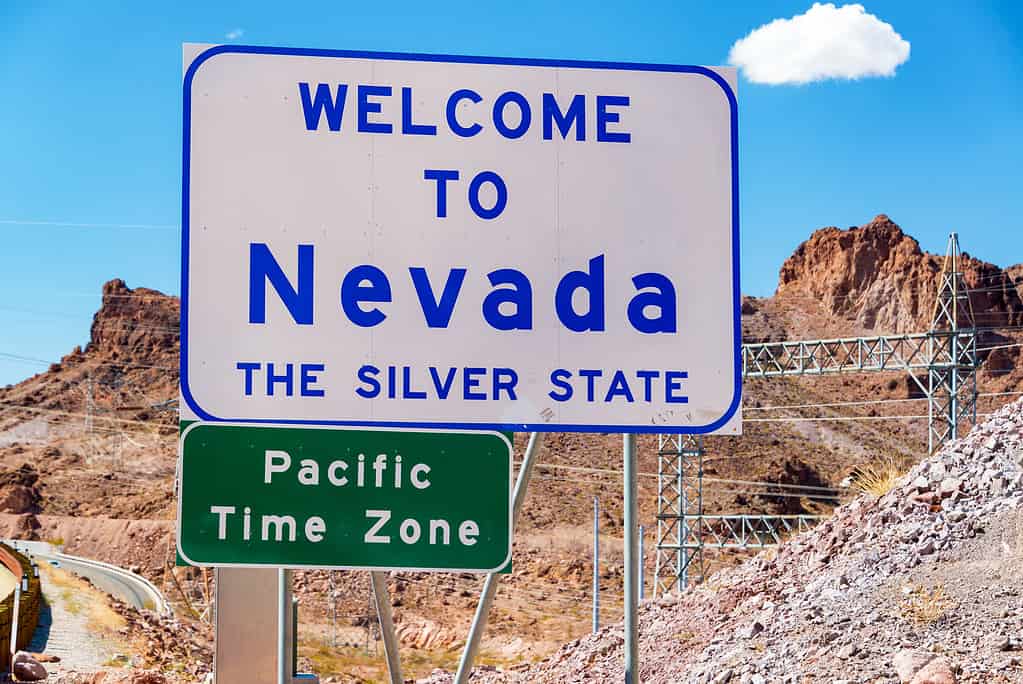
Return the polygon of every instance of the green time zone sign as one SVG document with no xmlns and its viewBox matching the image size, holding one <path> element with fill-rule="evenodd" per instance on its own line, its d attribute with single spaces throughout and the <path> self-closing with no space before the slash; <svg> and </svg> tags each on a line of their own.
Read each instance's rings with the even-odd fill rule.
<svg viewBox="0 0 1023 684">
<path fill-rule="evenodd" d="M 430 431 L 382 428 L 280 426 L 199 422 L 186 427 L 180 438 L 178 541 L 181 558 L 194 565 L 310 568 L 397 569 L 480 572 L 498 571 L 510 558 L 512 533 L 510 492 L 512 445 L 502 433 L 483 431 Z"/>
</svg>

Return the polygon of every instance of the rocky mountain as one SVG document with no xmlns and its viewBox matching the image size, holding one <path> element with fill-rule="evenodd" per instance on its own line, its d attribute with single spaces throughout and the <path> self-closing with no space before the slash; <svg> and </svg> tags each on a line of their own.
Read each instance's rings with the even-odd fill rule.
<svg viewBox="0 0 1023 684">
<path fill-rule="evenodd" d="M 929 328 L 945 256 L 923 252 L 918 242 L 882 213 L 865 225 L 844 230 L 834 227 L 817 230 L 781 266 L 776 297 L 781 300 L 803 299 L 818 302 L 828 314 L 848 320 L 858 329 L 880 333 L 918 332 Z M 959 266 L 970 293 L 970 301 L 979 326 L 1023 324 L 1023 304 L 1014 279 L 1021 276 L 1020 267 L 1013 273 L 964 254 Z M 959 319 L 965 325 L 965 312 Z"/>
</svg>

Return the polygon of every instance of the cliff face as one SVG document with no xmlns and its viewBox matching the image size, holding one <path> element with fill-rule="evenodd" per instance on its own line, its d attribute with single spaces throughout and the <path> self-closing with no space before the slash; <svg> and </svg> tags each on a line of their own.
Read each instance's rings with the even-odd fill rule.
<svg viewBox="0 0 1023 684">
<path fill-rule="evenodd" d="M 846 230 L 830 227 L 815 231 L 781 267 L 776 296 L 781 299 L 809 299 L 820 303 L 829 314 L 854 320 L 856 327 L 888 333 L 921 331 L 929 328 L 945 256 L 923 252 L 916 240 L 906 234 L 885 215 L 879 215 L 868 224 Z M 994 265 L 975 259 L 964 253 L 959 267 L 970 294 L 970 301 L 978 325 L 1017 325 L 1023 322 L 1023 304 L 1011 275 Z M 963 312 L 959 321 L 964 324 L 967 316 Z"/>
<path fill-rule="evenodd" d="M 176 397 L 178 382 L 179 302 L 177 298 L 146 288 L 129 289 L 120 278 L 105 283 L 102 292 L 102 305 L 93 318 L 89 342 L 84 349 L 77 347 L 46 371 L 8 388 L 0 388 L 0 401 L 24 405 L 81 412 L 86 409 L 86 395 L 90 393 L 96 410 L 116 410 L 120 417 L 145 419 L 151 416 L 150 405 Z"/>
</svg>

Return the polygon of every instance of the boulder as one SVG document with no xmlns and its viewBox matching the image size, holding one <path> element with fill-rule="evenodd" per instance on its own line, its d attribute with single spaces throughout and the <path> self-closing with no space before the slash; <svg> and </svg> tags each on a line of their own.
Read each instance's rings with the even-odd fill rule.
<svg viewBox="0 0 1023 684">
<path fill-rule="evenodd" d="M 43 665 L 26 652 L 18 652 L 15 656 L 12 667 L 12 672 L 17 680 L 27 682 L 42 681 L 47 679 L 48 674 Z"/>
<path fill-rule="evenodd" d="M 928 663 L 910 680 L 910 684 L 956 684 L 957 679 L 950 661 L 946 658 L 942 656 L 933 659 Z"/>
<path fill-rule="evenodd" d="M 909 649 L 903 649 L 896 653 L 892 660 L 892 664 L 901 682 L 905 684 L 912 681 L 915 675 L 926 665 L 933 659 L 933 655 L 928 653 Z"/>
</svg>

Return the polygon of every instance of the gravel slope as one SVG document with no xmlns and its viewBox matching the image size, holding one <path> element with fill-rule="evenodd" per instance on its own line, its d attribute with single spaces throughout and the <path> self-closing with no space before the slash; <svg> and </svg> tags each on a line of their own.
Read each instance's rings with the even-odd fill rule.
<svg viewBox="0 0 1023 684">
<path fill-rule="evenodd" d="M 831 519 L 773 552 L 766 552 L 735 569 L 719 573 L 697 589 L 645 603 L 640 613 L 642 681 L 652 683 L 884 682 L 888 683 L 1023 682 L 1023 455 L 1023 405 L 1022 401 L 1004 407 L 965 437 L 948 445 L 913 469 L 895 489 L 879 499 L 866 494 L 838 509 Z M 622 627 L 618 624 L 568 644 L 548 659 L 528 669 L 477 671 L 473 682 L 622 682 Z M 425 682 L 450 682 L 448 673 L 437 672 Z"/>
</svg>

